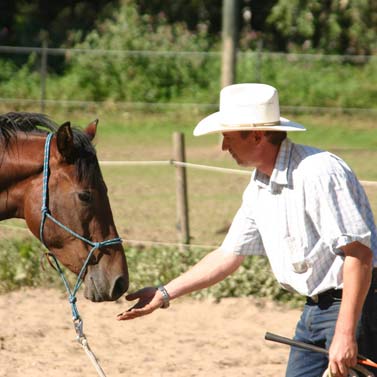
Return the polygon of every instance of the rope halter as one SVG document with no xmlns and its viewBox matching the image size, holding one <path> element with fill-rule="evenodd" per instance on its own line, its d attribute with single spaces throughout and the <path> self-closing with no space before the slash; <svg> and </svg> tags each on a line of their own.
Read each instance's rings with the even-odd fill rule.
<svg viewBox="0 0 377 377">
<path fill-rule="evenodd" d="M 49 133 L 46 138 L 44 150 L 43 173 L 42 202 L 41 212 L 42 214 L 40 226 L 40 240 L 44 246 L 48 249 L 44 241 L 43 233 L 46 220 L 48 218 L 67 232 L 80 240 L 90 245 L 92 248 L 82 266 L 73 289 L 71 289 L 64 273 L 55 255 L 52 253 L 48 254 L 53 258 L 53 260 L 67 291 L 69 300 L 71 307 L 76 330 L 79 336 L 82 335 L 82 322 L 76 306 L 76 295 L 82 283 L 84 274 L 94 251 L 103 247 L 122 243 L 122 239 L 118 237 L 112 239 L 99 242 L 94 242 L 80 235 L 69 228 L 52 216 L 48 208 L 47 202 L 48 198 L 49 163 L 51 140 L 54 134 L 53 133 Z"/>
</svg>

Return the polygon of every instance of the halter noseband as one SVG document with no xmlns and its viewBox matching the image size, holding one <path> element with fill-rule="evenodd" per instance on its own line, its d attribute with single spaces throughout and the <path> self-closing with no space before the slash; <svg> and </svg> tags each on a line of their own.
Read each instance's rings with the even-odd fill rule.
<svg viewBox="0 0 377 377">
<path fill-rule="evenodd" d="M 112 239 L 99 242 L 93 242 L 78 234 L 60 222 L 50 214 L 47 203 L 48 197 L 49 162 L 50 146 L 51 140 L 54 134 L 50 132 L 47 136 L 44 149 L 43 176 L 42 201 L 41 213 L 42 213 L 40 228 L 40 240 L 44 246 L 48 249 L 44 241 L 43 232 L 46 219 L 48 218 L 60 227 L 75 237 L 88 244 L 92 247 L 79 273 L 73 289 L 71 289 L 63 271 L 55 255 L 50 253 L 52 257 L 69 295 L 69 301 L 71 304 L 72 313 L 74 321 L 81 320 L 76 305 L 76 294 L 82 283 L 82 278 L 86 270 L 90 260 L 95 250 L 105 246 L 108 246 L 122 243 L 122 239 L 118 237 Z"/>
</svg>

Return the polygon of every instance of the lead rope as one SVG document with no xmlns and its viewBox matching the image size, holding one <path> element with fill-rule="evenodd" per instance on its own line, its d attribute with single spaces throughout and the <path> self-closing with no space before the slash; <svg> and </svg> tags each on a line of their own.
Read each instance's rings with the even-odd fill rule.
<svg viewBox="0 0 377 377">
<path fill-rule="evenodd" d="M 361 377 L 363 376 L 368 377 L 374 377 L 374 374 L 364 367 L 360 365 L 356 365 L 356 366 L 349 370 L 348 377 Z M 324 373 L 322 376 L 323 377 L 333 377 L 333 376 L 331 372 L 329 367 Z"/>
<path fill-rule="evenodd" d="M 90 348 L 86 337 L 83 331 L 83 322 L 79 314 L 76 304 L 77 300 L 76 295 L 82 283 L 82 278 L 86 270 L 90 260 L 95 250 L 99 249 L 104 246 L 109 246 L 123 242 L 119 237 L 99 242 L 94 242 L 87 239 L 73 231 L 53 217 L 49 212 L 47 203 L 48 197 L 49 162 L 50 143 L 54 133 L 49 133 L 46 139 L 44 151 L 43 174 L 42 199 L 40 233 L 40 240 L 44 246 L 48 249 L 44 241 L 43 232 L 46 219 L 48 218 L 60 227 L 69 233 L 92 247 L 79 273 L 75 284 L 72 290 L 71 289 L 67 279 L 57 259 L 53 253 L 48 253 L 48 255 L 52 257 L 56 268 L 63 282 L 68 294 L 68 299 L 71 306 L 72 316 L 74 326 L 77 336 L 77 340 L 81 345 L 95 368 L 100 377 L 107 377 L 101 367 L 97 358 Z"/>
</svg>

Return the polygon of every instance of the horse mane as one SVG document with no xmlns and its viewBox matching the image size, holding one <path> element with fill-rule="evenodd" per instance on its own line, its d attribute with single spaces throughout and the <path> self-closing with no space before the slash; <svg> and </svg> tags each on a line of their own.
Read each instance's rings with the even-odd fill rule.
<svg viewBox="0 0 377 377">
<path fill-rule="evenodd" d="M 97 179 L 103 180 L 97 157 L 95 148 L 88 136 L 80 130 L 76 128 L 72 128 L 75 150 L 77 151 L 75 161 L 77 177 L 81 181 L 87 182 L 92 185 L 99 180 Z"/>
<path fill-rule="evenodd" d="M 55 132 L 59 126 L 47 116 L 43 114 L 36 113 L 20 112 L 10 112 L 5 114 L 0 114 L 0 143 L 7 146 L 12 138 L 15 137 L 17 132 L 32 133 L 38 133 Z"/>
<path fill-rule="evenodd" d="M 46 134 L 50 132 L 56 132 L 60 126 L 52 120 L 46 114 L 23 112 L 10 112 L 5 114 L 0 114 L 0 145 L 7 147 L 12 139 L 17 137 L 17 132 L 23 132 L 29 134 Z M 95 149 L 89 138 L 79 128 L 73 127 L 72 128 L 76 153 L 75 159 L 76 173 L 80 181 L 84 181 L 92 183 L 102 178 L 97 158 Z"/>
</svg>

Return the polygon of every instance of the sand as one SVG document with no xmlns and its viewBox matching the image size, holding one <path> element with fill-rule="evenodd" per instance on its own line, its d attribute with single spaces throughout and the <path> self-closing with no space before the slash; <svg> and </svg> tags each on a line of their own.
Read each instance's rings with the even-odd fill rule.
<svg viewBox="0 0 377 377">
<path fill-rule="evenodd" d="M 284 376 L 285 366 L 289 350 L 288 346 L 264 340 L 265 331 L 291 337 L 300 311 L 286 308 L 268 301 L 257 300 L 253 298 L 224 299 L 219 304 L 207 299 L 201 301 L 185 298 L 174 301 L 168 310 L 159 310 L 148 316 L 134 320 L 120 322 L 115 319 L 116 314 L 127 308 L 127 303 L 123 299 L 110 303 L 92 303 L 83 298 L 81 291 L 78 296 L 78 308 L 84 323 L 84 332 L 107 377 L 129 376 L 176 377 L 204 376 L 209 377 L 258 376 Z M 98 376 L 88 357 L 77 341 L 71 318 L 70 306 L 63 292 L 51 289 L 25 289 L 0 296 L 0 318 L 2 325 L 0 332 L 0 377 L 67 377 Z"/>
</svg>

